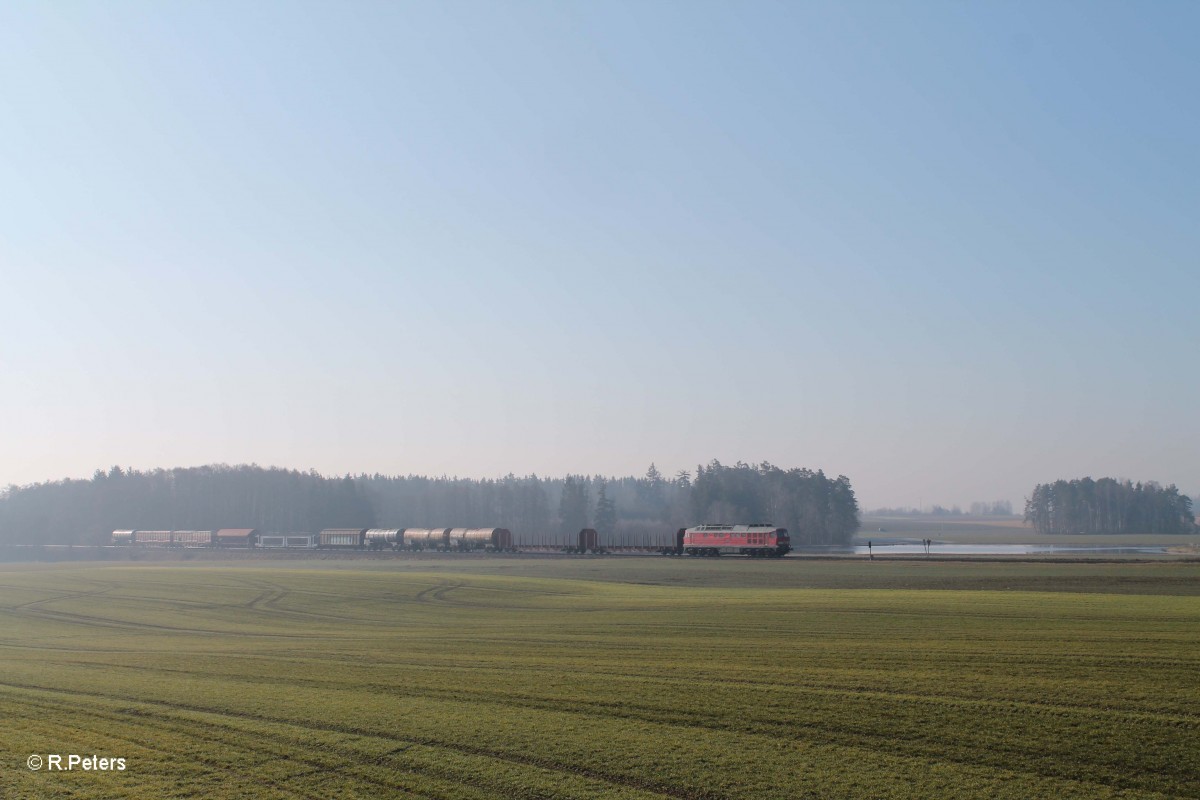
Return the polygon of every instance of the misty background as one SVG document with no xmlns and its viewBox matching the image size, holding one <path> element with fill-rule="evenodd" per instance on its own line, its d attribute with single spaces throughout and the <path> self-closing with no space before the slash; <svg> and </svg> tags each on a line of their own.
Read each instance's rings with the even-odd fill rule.
<svg viewBox="0 0 1200 800">
<path fill-rule="evenodd" d="M 475 480 L 443 477 L 366 475 L 337 477 L 252 465 L 218 465 L 143 472 L 115 467 L 96 471 L 90 480 L 62 480 L 9 488 L 0 493 L 0 544 L 110 544 L 117 529 L 213 529 L 225 527 L 252 527 L 264 532 L 315 532 L 325 528 L 505 527 L 519 545 L 574 545 L 581 529 L 595 527 L 603 545 L 675 546 L 674 532 L 699 520 L 714 522 L 770 523 L 788 528 L 793 544 L 847 544 L 859 526 L 859 507 L 848 478 L 802 468 L 784 469 L 766 463 L 725 465 L 715 462 L 666 477 L 652 463 L 643 476 L 614 477 L 570 475 L 559 478 L 508 475 L 498 480 Z"/>
<path fill-rule="evenodd" d="M 1195 3 L 719 3 L 14 3 L 0 6 L 0 372 L 0 485 L 90 478 L 96 465 L 274 464 L 323 474 L 440 475 L 501 482 L 506 475 L 639 475 L 652 460 L 666 473 L 753 458 L 849 476 L 863 507 L 963 506 L 1006 499 L 1019 514 L 1033 485 L 1088 475 L 1158 481 L 1200 494 L 1196 299 L 1200 170 Z"/>
</svg>

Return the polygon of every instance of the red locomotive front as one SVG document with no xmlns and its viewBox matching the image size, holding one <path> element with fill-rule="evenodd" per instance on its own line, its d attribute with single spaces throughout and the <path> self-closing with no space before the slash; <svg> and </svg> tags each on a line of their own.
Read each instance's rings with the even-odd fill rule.
<svg viewBox="0 0 1200 800">
<path fill-rule="evenodd" d="M 791 549 L 787 530 L 772 525 L 756 524 L 752 525 L 702 525 L 683 530 L 682 551 L 688 555 L 715 556 L 723 554 L 736 554 L 765 557 L 781 557 Z"/>
</svg>

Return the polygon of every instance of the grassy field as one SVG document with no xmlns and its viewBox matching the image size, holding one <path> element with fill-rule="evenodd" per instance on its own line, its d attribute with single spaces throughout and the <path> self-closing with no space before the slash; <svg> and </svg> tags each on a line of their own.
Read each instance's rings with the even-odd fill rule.
<svg viewBox="0 0 1200 800">
<path fill-rule="evenodd" d="M 447 560 L 373 563 L 0 566 L 0 754 L 0 796 L 7 798 L 653 798 L 1200 797 L 1200 563 L 1021 564 L 693 561 L 681 559 Z M 30 771 L 27 755 L 72 754 L 125 757 L 126 770 L 113 773 Z"/>
</svg>

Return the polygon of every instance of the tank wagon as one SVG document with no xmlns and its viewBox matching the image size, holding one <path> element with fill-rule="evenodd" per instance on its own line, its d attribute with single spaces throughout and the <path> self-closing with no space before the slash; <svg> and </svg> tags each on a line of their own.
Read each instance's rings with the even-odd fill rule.
<svg viewBox="0 0 1200 800">
<path fill-rule="evenodd" d="M 450 528 L 404 528 L 404 545 L 411 549 L 425 549 L 444 550 L 449 548 L 449 542 Z"/>
<path fill-rule="evenodd" d="M 781 557 L 791 550 L 787 529 L 765 524 L 737 525 L 716 524 L 698 526 L 679 530 L 677 534 L 677 551 L 692 556 L 718 556 L 724 554 L 737 554 L 755 557 Z"/>
<path fill-rule="evenodd" d="M 364 544 L 371 549 L 400 549 L 404 543 L 404 529 L 366 529 L 364 536 Z"/>
<path fill-rule="evenodd" d="M 499 551 L 511 550 L 513 546 L 511 532 L 504 528 L 452 528 L 448 534 L 448 544 L 452 549 L 469 550 L 489 549 Z"/>
</svg>

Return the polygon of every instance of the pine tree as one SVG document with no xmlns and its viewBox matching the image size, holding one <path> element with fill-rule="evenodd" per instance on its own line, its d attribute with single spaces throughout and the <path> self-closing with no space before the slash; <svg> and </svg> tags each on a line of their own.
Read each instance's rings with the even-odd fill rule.
<svg viewBox="0 0 1200 800">
<path fill-rule="evenodd" d="M 588 527 L 588 492 L 587 487 L 582 477 L 578 479 L 574 476 L 567 476 L 563 483 L 559 507 L 560 531 L 564 536 L 571 537 L 575 536 L 580 530 Z"/>
<path fill-rule="evenodd" d="M 595 513 L 595 528 L 604 542 L 610 542 L 612 534 L 615 530 L 618 516 L 615 501 L 608 497 L 606 489 L 606 481 L 600 480 Z"/>
</svg>

